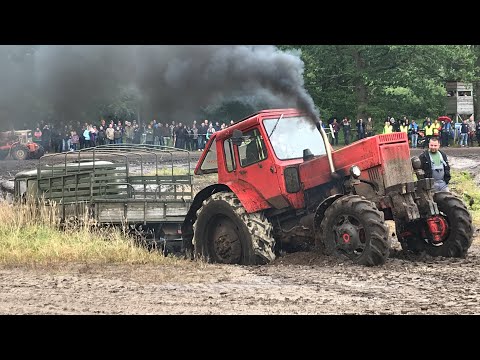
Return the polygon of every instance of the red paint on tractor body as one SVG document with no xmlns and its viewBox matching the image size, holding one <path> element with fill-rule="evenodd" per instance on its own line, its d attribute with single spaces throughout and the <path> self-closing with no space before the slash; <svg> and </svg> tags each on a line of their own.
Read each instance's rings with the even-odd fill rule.
<svg viewBox="0 0 480 360">
<path fill-rule="evenodd" d="M 301 158 L 282 160 L 276 157 L 271 142 L 263 124 L 264 119 L 286 118 L 306 115 L 296 109 L 274 109 L 259 112 L 230 126 L 223 130 L 216 132 L 209 140 L 195 170 L 195 174 L 202 174 L 212 172 L 218 172 L 218 183 L 237 188 L 245 195 L 248 191 L 248 196 L 240 195 L 242 203 L 249 213 L 271 208 L 281 209 L 289 207 L 302 210 L 305 206 L 305 191 L 323 185 L 331 183 L 333 179 L 326 154 L 317 156 L 312 159 L 305 161 Z M 375 136 L 364 139 L 338 150 L 334 151 L 329 143 L 325 145 L 331 148 L 334 166 L 337 173 L 343 176 L 349 176 L 350 167 L 356 164 L 362 171 L 361 178 L 382 183 L 383 188 L 401 183 L 413 181 L 413 176 L 407 134 L 402 132 Z M 226 157 L 225 141 L 231 138 L 235 129 L 241 130 L 243 134 L 255 129 L 260 133 L 266 148 L 267 157 L 261 161 L 242 168 L 240 164 L 238 146 L 232 147 L 234 169 L 228 169 Z M 297 168 L 301 187 L 297 192 L 288 192 L 285 181 L 284 170 L 292 166 Z M 371 174 L 368 169 L 375 169 Z M 332 188 L 332 192 L 338 191 Z M 319 136 L 319 141 L 323 141 Z"/>
<path fill-rule="evenodd" d="M 448 230 L 448 225 L 445 219 L 441 216 L 436 215 L 438 216 L 434 216 L 427 219 L 427 223 L 428 229 L 431 235 L 432 235 L 432 239 L 433 243 L 439 243 L 443 241 L 444 240 Z"/>
</svg>

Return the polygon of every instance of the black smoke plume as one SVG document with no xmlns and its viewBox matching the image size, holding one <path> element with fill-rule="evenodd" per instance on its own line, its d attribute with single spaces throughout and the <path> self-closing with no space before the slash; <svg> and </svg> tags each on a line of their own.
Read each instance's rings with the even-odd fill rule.
<svg viewBox="0 0 480 360">
<path fill-rule="evenodd" d="M 42 115 L 67 123 L 75 121 L 97 122 L 101 115 L 99 109 L 92 120 L 91 109 L 98 109 L 100 105 L 112 102 L 128 89 L 137 95 L 138 113 L 162 121 L 175 121 L 192 122 L 202 108 L 234 99 L 253 104 L 267 104 L 271 107 L 298 107 L 310 115 L 316 121 L 319 116 L 312 99 L 305 89 L 303 77 L 304 65 L 299 53 L 281 51 L 276 46 L 218 45 L 165 46 L 103 45 L 54 45 L 48 46 L 0 46 L 0 127 L 17 126 L 25 122 L 38 123 Z"/>
</svg>

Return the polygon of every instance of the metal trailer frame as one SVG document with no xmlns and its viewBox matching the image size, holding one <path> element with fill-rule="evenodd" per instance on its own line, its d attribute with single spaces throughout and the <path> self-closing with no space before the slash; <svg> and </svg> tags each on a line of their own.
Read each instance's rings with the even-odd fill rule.
<svg viewBox="0 0 480 360">
<path fill-rule="evenodd" d="M 110 224 L 132 226 L 141 225 L 159 229 L 170 226 L 170 237 L 181 240 L 181 225 L 194 199 L 192 157 L 189 151 L 165 146 L 128 144 L 110 144 L 74 151 L 44 155 L 39 160 L 36 170 L 21 172 L 16 175 L 14 191 L 16 200 L 32 195 L 36 201 L 44 200 L 46 204 L 56 204 L 59 208 L 60 221 L 66 221 L 72 219 L 93 219 L 98 224 Z"/>
</svg>

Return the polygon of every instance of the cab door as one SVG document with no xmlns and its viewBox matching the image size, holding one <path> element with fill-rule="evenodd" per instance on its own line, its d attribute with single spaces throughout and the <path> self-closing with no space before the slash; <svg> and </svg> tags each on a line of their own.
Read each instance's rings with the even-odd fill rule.
<svg viewBox="0 0 480 360">
<path fill-rule="evenodd" d="M 238 180 L 244 181 L 249 184 L 254 188 L 275 208 L 282 208 L 288 206 L 288 203 L 282 195 L 279 184 L 277 171 L 274 163 L 274 159 L 273 155 L 268 153 L 267 147 L 260 131 L 257 127 L 253 129 L 243 132 L 243 139 L 241 144 L 237 146 L 238 166 L 236 170 Z"/>
</svg>

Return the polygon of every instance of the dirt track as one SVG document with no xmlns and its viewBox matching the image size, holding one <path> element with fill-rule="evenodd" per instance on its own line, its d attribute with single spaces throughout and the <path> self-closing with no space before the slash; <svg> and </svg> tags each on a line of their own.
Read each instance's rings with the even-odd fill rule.
<svg viewBox="0 0 480 360">
<path fill-rule="evenodd" d="M 394 243 L 395 249 L 384 266 L 371 268 L 340 262 L 334 258 L 325 257 L 314 253 L 298 253 L 279 258 L 273 263 L 265 266 L 250 267 L 189 263 L 183 267 L 164 266 L 160 267 L 119 265 L 105 266 L 67 265 L 61 268 L 28 270 L 23 268 L 0 268 L 0 314 L 480 314 L 480 241 L 477 236 L 466 259 L 421 258 L 407 259 Z M 448 149 L 452 167 L 477 172 L 480 149 Z M 18 170 L 26 164 L 6 164 L 0 161 L 1 177 L 8 177 L 5 172 Z"/>
<path fill-rule="evenodd" d="M 0 269 L 0 314 L 7 314 L 480 314 L 480 285 L 478 281 L 480 273 L 480 245 L 477 241 L 472 247 L 467 259 L 418 259 L 414 261 L 392 257 L 383 267 L 369 268 L 343 263 L 313 254 L 293 254 L 266 266 L 248 267 L 220 265 L 174 267 L 128 266 L 98 266 L 90 267 L 75 265 L 53 270 Z"/>
</svg>

